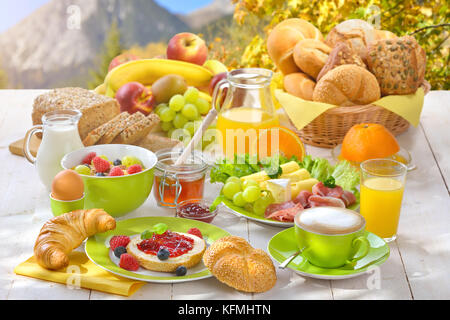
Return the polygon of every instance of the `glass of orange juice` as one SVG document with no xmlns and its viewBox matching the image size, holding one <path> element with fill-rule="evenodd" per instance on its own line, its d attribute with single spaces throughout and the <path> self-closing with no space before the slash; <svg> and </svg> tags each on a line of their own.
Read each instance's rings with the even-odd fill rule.
<svg viewBox="0 0 450 320">
<path fill-rule="evenodd" d="M 360 206 L 360 212 L 366 220 L 366 229 L 371 232 L 383 238 L 387 242 L 395 240 L 397 236 L 397 232 L 404 190 L 407 168 L 405 164 L 391 159 L 371 159 L 361 163 Z"/>
<path fill-rule="evenodd" d="M 273 128 L 279 126 L 279 121 L 275 109 L 270 88 L 272 76 L 272 71 L 266 69 L 256 68 L 245 68 L 234 70 L 228 73 L 227 78 L 220 83 L 213 96 L 213 100 L 221 104 L 220 111 L 217 120 L 216 128 L 221 136 L 218 140 L 221 145 L 223 154 L 228 158 L 232 159 L 235 154 L 240 154 L 249 153 L 250 150 L 257 142 L 260 135 L 260 130 Z"/>
</svg>

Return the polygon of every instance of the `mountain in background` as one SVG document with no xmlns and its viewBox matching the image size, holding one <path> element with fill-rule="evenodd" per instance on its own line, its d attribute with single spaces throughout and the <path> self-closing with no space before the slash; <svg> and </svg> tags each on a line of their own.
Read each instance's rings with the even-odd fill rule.
<svg viewBox="0 0 450 320">
<path fill-rule="evenodd" d="M 225 16 L 233 15 L 234 10 L 234 6 L 230 0 L 213 0 L 211 4 L 185 15 L 178 15 L 178 17 L 191 27 L 193 30 L 199 29 Z"/>
<path fill-rule="evenodd" d="M 151 0 L 52 0 L 34 12 L 16 25 L 0 35 L 0 59 L 3 69 L 8 73 L 8 80 L 11 87 L 34 88 L 47 88 L 71 85 L 85 86 L 90 70 L 93 66 L 112 22 L 117 21 L 124 47 L 129 47 L 136 44 L 143 46 L 151 42 L 166 41 L 176 33 L 193 30 L 195 26 L 201 26 L 230 12 L 230 0 L 216 0 L 206 7 L 195 11 L 184 17 L 174 15 Z M 77 16 L 81 18 L 77 29 Z"/>
</svg>

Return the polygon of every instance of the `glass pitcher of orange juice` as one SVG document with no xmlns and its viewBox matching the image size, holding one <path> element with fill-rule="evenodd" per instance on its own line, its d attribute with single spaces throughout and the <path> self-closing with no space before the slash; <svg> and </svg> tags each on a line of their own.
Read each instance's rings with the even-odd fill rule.
<svg viewBox="0 0 450 320">
<path fill-rule="evenodd" d="M 261 130 L 277 127 L 279 124 L 271 94 L 270 85 L 272 77 L 272 71 L 266 69 L 252 68 L 236 69 L 228 73 L 227 78 L 221 81 L 216 87 L 213 96 L 213 101 L 220 105 L 220 111 L 217 118 L 216 128 L 218 132 L 217 140 L 221 145 L 222 153 L 229 159 L 233 159 L 235 154 L 240 154 L 249 153 L 250 149 L 257 145 Z"/>
</svg>

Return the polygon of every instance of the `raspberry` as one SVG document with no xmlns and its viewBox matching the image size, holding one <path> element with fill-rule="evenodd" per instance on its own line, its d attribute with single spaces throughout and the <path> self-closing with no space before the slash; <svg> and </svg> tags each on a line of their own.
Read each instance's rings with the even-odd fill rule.
<svg viewBox="0 0 450 320">
<path fill-rule="evenodd" d="M 130 166 L 127 171 L 129 175 L 130 174 L 133 174 L 138 173 L 142 171 L 142 169 L 141 165 L 137 164 L 133 164 L 135 165 Z"/>
<path fill-rule="evenodd" d="M 192 228 L 188 230 L 187 233 L 190 234 L 191 234 L 203 239 L 203 237 L 201 231 L 197 228 Z"/>
<path fill-rule="evenodd" d="M 100 157 L 97 156 L 93 158 L 92 162 L 97 173 L 98 172 L 105 172 L 109 169 L 110 169 L 110 162 Z"/>
<path fill-rule="evenodd" d="M 110 245 L 111 250 L 115 251 L 114 250 L 119 246 L 126 247 L 130 241 L 130 238 L 127 236 L 119 235 L 121 236 L 115 236 L 111 238 L 109 243 Z"/>
<path fill-rule="evenodd" d="M 96 157 L 96 153 L 95 152 L 91 152 L 85 156 L 82 161 L 83 164 L 91 164 L 91 161 Z"/>
<path fill-rule="evenodd" d="M 117 167 L 113 167 L 110 171 L 109 176 L 123 176 L 124 174 L 123 170 L 120 167 L 116 166 Z"/>
<path fill-rule="evenodd" d="M 127 253 L 123 253 L 122 255 L 121 253 L 120 259 L 119 266 L 124 269 L 126 270 L 133 271 L 137 271 L 139 268 L 139 262 L 131 255 Z"/>
</svg>

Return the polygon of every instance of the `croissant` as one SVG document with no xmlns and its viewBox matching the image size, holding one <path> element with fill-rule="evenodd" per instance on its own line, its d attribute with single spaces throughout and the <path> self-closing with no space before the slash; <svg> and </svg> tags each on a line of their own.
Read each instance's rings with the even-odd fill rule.
<svg viewBox="0 0 450 320">
<path fill-rule="evenodd" d="M 270 290 L 275 284 L 277 279 L 275 268 L 269 256 L 262 249 L 254 249 L 245 239 L 235 236 L 229 236 L 220 239 L 213 243 L 205 252 L 203 257 L 203 261 L 205 265 L 218 280 L 238 290 L 246 292 L 264 292 Z"/>
<path fill-rule="evenodd" d="M 68 254 L 74 249 L 78 247 L 87 237 L 110 230 L 115 229 L 116 225 L 116 220 L 102 209 L 92 209 L 88 210 L 78 210 L 55 217 L 46 222 L 43 226 L 36 240 L 34 248 L 34 254 L 39 265 L 45 268 L 55 270 L 65 267 L 69 264 Z"/>
</svg>

